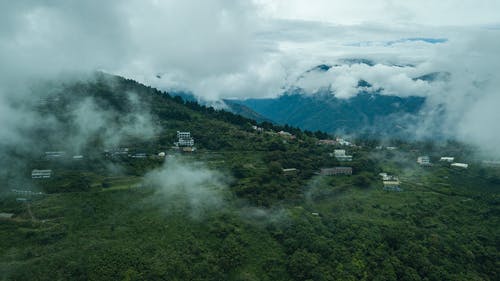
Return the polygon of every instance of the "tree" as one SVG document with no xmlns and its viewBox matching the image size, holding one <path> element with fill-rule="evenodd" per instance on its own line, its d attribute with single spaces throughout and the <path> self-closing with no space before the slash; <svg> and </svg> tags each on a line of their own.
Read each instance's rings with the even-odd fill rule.
<svg viewBox="0 0 500 281">
<path fill-rule="evenodd" d="M 311 279 L 313 275 L 313 271 L 319 264 L 319 254 L 311 253 L 304 249 L 299 249 L 292 254 L 288 263 L 288 270 L 292 276 L 296 280 L 304 280 Z"/>
</svg>

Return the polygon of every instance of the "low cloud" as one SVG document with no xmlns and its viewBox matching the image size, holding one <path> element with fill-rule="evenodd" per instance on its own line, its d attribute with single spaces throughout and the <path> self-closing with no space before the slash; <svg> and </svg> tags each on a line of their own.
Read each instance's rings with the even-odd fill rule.
<svg viewBox="0 0 500 281">
<path fill-rule="evenodd" d="M 382 94 L 405 96 L 414 95 L 427 97 L 428 102 L 423 121 L 415 131 L 441 131 L 465 141 L 486 147 L 496 138 L 497 126 L 488 121 L 499 116 L 489 105 L 497 102 L 499 29 L 495 28 L 500 20 L 493 1 L 466 1 L 461 7 L 448 3 L 432 3 L 433 9 L 426 8 L 431 1 L 397 3 L 383 0 L 367 3 L 342 4 L 320 1 L 312 5 L 306 1 L 230 1 L 226 0 L 196 1 L 163 1 L 145 0 L 68 2 L 61 0 L 48 1 L 10 1 L 0 5 L 0 123 L 5 124 L 0 136 L 0 144 L 25 142 L 24 130 L 38 124 L 37 116 L 23 105 L 38 99 L 30 90 L 34 83 L 46 79 L 67 80 L 60 73 L 79 75 L 96 70 L 119 74 L 162 89 L 187 89 L 203 99 L 266 97 L 279 95 L 286 89 L 297 84 L 311 93 L 327 86 L 341 98 L 350 98 L 358 92 L 357 82 L 362 79 L 383 90 Z M 335 66 L 322 75 L 309 75 L 297 80 L 308 69 L 321 63 L 335 64 L 338 58 L 371 58 L 380 64 L 373 66 L 359 64 Z M 451 80 L 446 83 L 431 83 L 413 78 L 435 71 L 450 72 Z M 83 131 L 97 130 L 98 122 L 91 124 L 81 109 L 74 111 Z M 150 119 L 146 116 L 131 117 L 138 125 L 116 133 L 132 134 Z M 95 108 L 91 101 L 81 105 L 92 112 Z M 351 42 L 383 42 L 355 45 Z M 108 117 L 95 115 L 103 120 Z"/>
<path fill-rule="evenodd" d="M 220 173 L 208 168 L 201 163 L 191 163 L 181 160 L 174 160 L 170 158 L 165 162 L 163 166 L 147 173 L 144 177 L 143 186 L 153 188 L 155 196 L 153 202 L 165 210 L 166 213 L 171 212 L 185 212 L 195 219 L 200 218 L 207 212 L 223 207 L 226 203 L 227 189 L 227 178 Z"/>
</svg>

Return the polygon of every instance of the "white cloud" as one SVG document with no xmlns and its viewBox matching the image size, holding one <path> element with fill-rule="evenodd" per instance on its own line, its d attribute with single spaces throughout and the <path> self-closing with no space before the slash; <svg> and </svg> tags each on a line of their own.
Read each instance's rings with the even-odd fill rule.
<svg viewBox="0 0 500 281">
<path fill-rule="evenodd" d="M 268 16 L 287 19 L 329 22 L 344 25 L 351 25 L 368 23 L 414 25 L 451 26 L 485 25 L 499 22 L 498 10 L 500 10 L 500 2 L 493 0 L 464 0 L 459 2 L 450 0 L 437 1 L 431 0 L 408 0 L 404 1 L 384 0 L 352 0 L 348 1 L 336 0 L 256 0 L 263 8 L 263 13 Z"/>
<path fill-rule="evenodd" d="M 330 85 L 340 98 L 355 95 L 357 81 L 361 78 L 378 87 L 384 88 L 384 94 L 428 96 L 430 113 L 438 103 L 447 109 L 446 123 L 452 133 L 475 142 L 490 141 L 498 135 L 489 132 L 500 131 L 486 120 L 497 117 L 490 104 L 497 102 L 499 49 L 500 2 L 491 0 L 461 1 L 459 6 L 455 1 L 401 1 L 379 0 L 370 1 L 280 0 L 231 1 L 227 0 L 195 1 L 154 0 L 74 1 L 53 0 L 49 1 L 3 1 L 0 5 L 0 121 L 8 129 L 0 134 L 0 139 L 14 139 L 14 129 L 23 127 L 31 117 L 20 108 L 14 108 L 11 101 L 28 92 L 26 81 L 55 77 L 62 72 L 83 72 L 98 69 L 124 75 L 161 88 L 184 88 L 210 100 L 229 97 L 260 97 L 278 95 L 283 87 L 293 85 L 304 71 L 320 63 L 331 63 L 346 57 L 370 58 L 377 62 L 417 65 L 413 67 L 399 67 L 380 64 L 373 67 L 358 65 L 334 67 L 323 75 L 313 75 L 297 82 L 309 91 Z M 411 79 L 433 71 L 449 71 L 452 79 L 449 84 L 430 84 Z M 436 44 L 402 39 L 404 38 L 446 38 L 447 42 Z M 486 125 L 473 127 L 478 131 L 471 135 L 463 132 L 477 122 Z M 160 79 L 154 78 L 158 73 L 162 74 Z"/>
</svg>

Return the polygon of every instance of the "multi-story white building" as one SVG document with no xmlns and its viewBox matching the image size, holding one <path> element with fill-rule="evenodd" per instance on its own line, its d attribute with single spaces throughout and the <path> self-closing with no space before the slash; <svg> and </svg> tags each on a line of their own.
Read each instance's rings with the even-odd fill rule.
<svg viewBox="0 0 500 281">
<path fill-rule="evenodd" d="M 176 144 L 178 146 L 194 146 L 194 140 L 191 136 L 190 132 L 183 132 L 177 131 L 177 135 L 178 141 Z"/>
</svg>

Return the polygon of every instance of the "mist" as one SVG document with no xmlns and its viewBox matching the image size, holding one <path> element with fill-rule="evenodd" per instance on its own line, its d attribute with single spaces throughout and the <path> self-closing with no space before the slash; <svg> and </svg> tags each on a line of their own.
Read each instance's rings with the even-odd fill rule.
<svg viewBox="0 0 500 281">
<path fill-rule="evenodd" d="M 169 158 L 162 166 L 147 173 L 142 182 L 142 186 L 146 188 L 152 188 L 154 193 L 151 202 L 159 206 L 167 214 L 171 212 L 176 213 L 180 212 L 188 214 L 192 219 L 202 219 L 209 211 L 217 210 L 225 206 L 229 197 L 227 185 L 228 178 L 219 172 L 208 168 L 201 162 L 189 162 L 185 160 Z"/>
<path fill-rule="evenodd" d="M 419 3 L 413 2 L 398 5 L 381 0 L 374 4 L 363 3 L 363 10 L 357 9 L 360 3 L 342 4 L 320 1 L 312 8 L 302 0 L 290 3 L 263 1 L 168 1 L 87 1 L 79 3 L 56 0 L 52 1 L 25 1 L 0 4 L 0 121 L 4 127 L 0 135 L 0 144 L 29 142 L 23 132 L 37 126 L 52 126 L 57 121 L 45 116 L 43 121 L 27 105 L 37 100 L 43 91 L 31 91 L 42 81 L 52 80 L 66 82 L 88 78 L 91 72 L 99 70 L 128 77 L 163 90 L 187 90 L 204 100 L 215 101 L 225 98 L 275 97 L 290 87 L 299 86 L 311 94 L 323 87 L 330 87 L 338 98 L 349 98 L 358 93 L 357 81 L 364 78 L 384 95 L 423 96 L 428 100 L 418 123 L 410 129 L 419 137 L 431 138 L 437 133 L 478 146 L 488 154 L 500 157 L 496 142 L 500 130 L 493 120 L 498 120 L 498 75 L 496 70 L 500 57 L 497 51 L 500 46 L 498 25 L 500 18 L 493 12 L 496 2 L 488 1 L 476 6 L 474 1 L 466 1 L 462 9 L 445 2 L 424 11 Z M 86 135 L 96 131 L 109 119 L 89 99 L 73 111 L 83 136 L 70 141 L 78 147 Z M 304 75 L 305 71 L 321 63 L 334 65 L 343 58 L 367 58 L 377 63 L 373 66 L 359 64 L 335 66 L 325 73 Z M 129 128 L 110 130 L 110 136 L 134 133 L 150 122 L 150 117 L 143 113 L 130 117 L 133 121 Z M 433 83 L 412 79 L 432 72 L 450 72 L 450 80 Z M 384 7 L 384 17 L 378 17 L 380 7 Z M 439 20 L 431 19 L 429 15 L 439 15 Z M 153 132 L 146 127 L 146 136 Z M 347 12 L 356 10 L 356 15 Z"/>
</svg>

